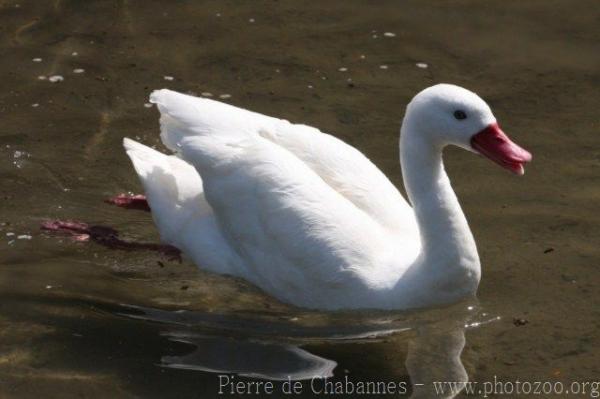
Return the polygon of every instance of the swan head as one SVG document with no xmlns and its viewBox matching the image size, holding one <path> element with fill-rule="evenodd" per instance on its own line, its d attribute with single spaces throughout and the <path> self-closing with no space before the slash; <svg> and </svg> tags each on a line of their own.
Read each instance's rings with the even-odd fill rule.
<svg viewBox="0 0 600 399">
<path fill-rule="evenodd" d="M 425 89 L 416 95 L 408 105 L 404 124 L 411 126 L 411 131 L 425 138 L 434 146 L 442 148 L 448 145 L 455 145 L 470 151 L 483 155 L 505 168 L 519 175 L 524 174 L 524 164 L 531 161 L 532 157 L 530 153 L 513 142 L 508 137 L 500 128 L 488 104 L 476 94 L 464 88 L 449 84 L 438 84 Z"/>
</svg>

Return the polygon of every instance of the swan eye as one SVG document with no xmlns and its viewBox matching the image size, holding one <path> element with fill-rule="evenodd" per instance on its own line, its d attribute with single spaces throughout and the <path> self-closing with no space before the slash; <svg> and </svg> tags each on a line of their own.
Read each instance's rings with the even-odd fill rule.
<svg viewBox="0 0 600 399">
<path fill-rule="evenodd" d="M 461 110 L 455 110 L 453 114 L 456 119 L 459 120 L 463 120 L 467 118 L 467 116 L 465 112 Z"/>
</svg>

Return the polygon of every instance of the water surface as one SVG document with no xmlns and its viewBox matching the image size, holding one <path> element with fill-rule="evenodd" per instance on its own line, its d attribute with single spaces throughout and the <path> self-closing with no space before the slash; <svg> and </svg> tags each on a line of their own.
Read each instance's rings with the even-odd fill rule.
<svg viewBox="0 0 600 399">
<path fill-rule="evenodd" d="M 597 1 L 465 2 L 406 1 L 368 2 L 329 1 L 301 5 L 294 1 L 226 2 L 58 1 L 4 1 L 0 3 L 0 45 L 3 88 L 0 97 L 0 396 L 9 398 L 50 397 L 219 397 L 219 373 L 231 372 L 244 381 L 280 380 L 288 374 L 300 379 L 315 375 L 356 380 L 409 382 L 461 379 L 467 373 L 471 381 L 600 381 L 599 201 L 600 163 L 598 134 L 600 7 Z M 110 195 L 142 189 L 120 145 L 124 135 L 159 147 L 157 110 L 145 106 L 150 90 L 164 87 L 219 99 L 242 107 L 318 127 L 351 143 L 370 157 L 400 187 L 401 182 L 396 143 L 404 106 L 417 91 L 437 82 L 457 83 L 478 92 L 489 102 L 505 131 L 535 155 L 523 178 L 518 178 L 474 155 L 451 149 L 446 154 L 447 168 L 478 243 L 483 269 L 478 301 L 425 312 L 337 314 L 304 311 L 281 304 L 241 281 L 198 271 L 191 263 L 169 262 L 152 253 L 112 251 L 98 245 L 45 236 L 37 226 L 47 218 L 77 219 L 116 227 L 125 238 L 142 241 L 158 240 L 148 214 L 110 207 L 101 201 Z"/>
</svg>

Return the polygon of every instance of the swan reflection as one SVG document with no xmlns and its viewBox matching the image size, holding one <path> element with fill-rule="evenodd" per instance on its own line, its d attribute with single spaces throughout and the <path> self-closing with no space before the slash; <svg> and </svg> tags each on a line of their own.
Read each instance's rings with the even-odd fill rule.
<svg viewBox="0 0 600 399">
<path fill-rule="evenodd" d="M 316 376 L 323 377 L 332 377 L 334 368 L 338 365 L 335 361 L 323 358 L 315 355 L 294 345 L 273 343 L 229 338 L 205 336 L 179 332 L 171 332 L 164 334 L 172 341 L 190 344 L 196 347 L 194 351 L 182 356 L 163 356 L 162 365 L 168 367 L 219 373 L 220 374 L 236 374 L 242 376 L 260 378 L 268 380 L 281 381 L 289 379 L 294 380 L 303 380 L 310 379 Z"/>
<path fill-rule="evenodd" d="M 433 382 L 468 382 L 468 375 L 460 358 L 465 344 L 465 330 L 488 322 L 476 308 L 462 304 L 454 307 L 405 315 L 360 316 L 350 319 L 351 314 L 332 315 L 332 323 L 310 322 L 310 315 L 294 322 L 236 315 L 228 315 L 187 311 L 172 312 L 149 308 L 131 307 L 125 316 L 161 323 L 167 328 L 161 334 L 171 341 L 188 345 L 192 348 L 182 355 L 164 355 L 159 366 L 176 369 L 194 370 L 219 374 L 221 388 L 234 381 L 253 379 L 276 382 L 303 381 L 303 388 L 313 394 L 349 393 L 344 390 L 352 389 L 355 394 L 366 389 L 380 393 L 399 394 L 412 392 L 410 398 L 453 398 L 459 394 L 444 386 L 448 392 L 443 393 Z M 367 343 L 384 339 L 405 346 L 407 351 L 405 366 L 409 379 L 394 382 L 395 386 L 389 381 L 356 381 L 344 370 L 340 370 L 336 361 L 310 352 L 304 347 L 322 344 L 351 343 Z"/>
</svg>

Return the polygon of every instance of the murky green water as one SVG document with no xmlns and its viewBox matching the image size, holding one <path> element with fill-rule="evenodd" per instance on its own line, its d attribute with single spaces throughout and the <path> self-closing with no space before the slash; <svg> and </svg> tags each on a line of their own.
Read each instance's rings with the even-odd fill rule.
<svg viewBox="0 0 600 399">
<path fill-rule="evenodd" d="M 321 2 L 263 1 L 259 2 L 39 1 L 1 1 L 0 6 L 0 47 L 3 88 L 0 94 L 0 396 L 9 398 L 132 397 L 220 397 L 218 373 L 236 372 L 235 382 L 334 374 L 335 381 L 419 383 L 414 393 L 433 398 L 429 381 L 461 380 L 466 372 L 471 381 L 562 381 L 567 388 L 572 381 L 600 381 L 600 227 L 600 168 L 598 118 L 600 72 L 600 4 L 596 1 L 457 1 Z M 154 253 L 112 251 L 97 245 L 41 235 L 38 224 L 46 218 L 77 219 L 116 227 L 126 238 L 148 242 L 158 239 L 149 215 L 108 206 L 101 200 L 119 192 L 141 190 L 120 143 L 124 135 L 152 145 L 159 143 L 156 109 L 144 107 L 150 90 L 165 87 L 187 92 L 232 96 L 225 101 L 257 111 L 320 127 L 360 148 L 397 183 L 401 183 L 396 144 L 399 124 L 407 101 L 420 89 L 437 82 L 457 83 L 480 93 L 492 106 L 505 131 L 535 155 L 524 178 L 515 178 L 491 163 L 455 149 L 446 152 L 447 167 L 478 243 L 484 269 L 478 302 L 410 314 L 306 312 L 279 304 L 243 282 L 198 271 L 191 263 L 167 262 Z M 310 395 L 310 384 L 304 381 L 302 397 Z M 281 381 L 272 397 L 282 397 Z"/>
</svg>

